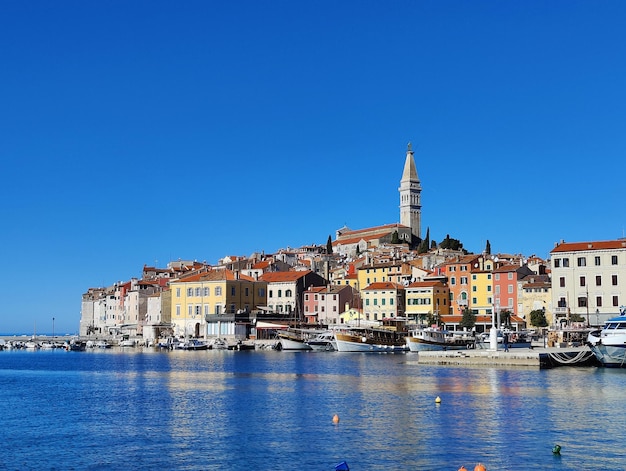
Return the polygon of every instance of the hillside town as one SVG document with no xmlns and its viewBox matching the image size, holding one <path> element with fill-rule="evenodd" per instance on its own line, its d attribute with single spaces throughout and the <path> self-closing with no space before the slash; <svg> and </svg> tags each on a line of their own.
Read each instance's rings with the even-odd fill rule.
<svg viewBox="0 0 626 471">
<path fill-rule="evenodd" d="M 421 215 L 421 188 L 412 148 L 409 143 L 400 182 L 400 222 L 356 230 L 343 227 L 324 243 L 280 250 L 275 253 L 255 253 L 248 256 L 225 256 L 215 264 L 190 260 L 171 261 L 165 267 L 143 266 L 140 276 L 104 287 L 91 287 L 82 296 L 80 336 L 139 337 L 148 342 L 169 336 L 184 338 L 226 338 L 238 340 L 268 338 L 277 325 L 339 326 L 344 325 L 375 325 L 389 319 L 403 319 L 416 325 L 437 325 L 451 331 L 487 332 L 494 324 L 505 325 L 512 330 L 598 326 L 619 314 L 626 286 L 626 239 L 555 243 L 547 261 L 534 255 L 491 253 L 489 242 L 481 253 L 468 253 L 460 241 L 448 236 L 441 242 L 431 241 L 428 228 L 422 238 Z"/>
</svg>

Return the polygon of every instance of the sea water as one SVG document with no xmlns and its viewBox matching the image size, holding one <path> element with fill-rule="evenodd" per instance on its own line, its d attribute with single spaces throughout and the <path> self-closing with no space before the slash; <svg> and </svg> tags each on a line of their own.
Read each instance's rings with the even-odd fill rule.
<svg viewBox="0 0 626 471">
<path fill-rule="evenodd" d="M 346 460 L 351 470 L 458 470 L 462 465 L 471 471 L 479 461 L 489 470 L 625 470 L 626 420 L 626 371 L 583 367 L 563 367 L 547 370 L 516 368 L 464 368 L 419 365 L 416 354 L 370 354 L 329 352 L 221 351 L 170 351 L 110 349 L 81 352 L 49 351 L 0 351 L 0 469 L 13 470 L 334 470 L 336 464 Z M 553 455 L 552 448 L 561 445 L 561 455 Z"/>
</svg>

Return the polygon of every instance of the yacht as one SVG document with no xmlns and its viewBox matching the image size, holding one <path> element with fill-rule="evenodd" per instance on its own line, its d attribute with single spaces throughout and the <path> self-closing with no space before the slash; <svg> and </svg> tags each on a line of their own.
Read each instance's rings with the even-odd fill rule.
<svg viewBox="0 0 626 471">
<path fill-rule="evenodd" d="M 620 309 L 620 315 L 607 321 L 601 330 L 596 330 L 589 333 L 587 339 L 587 343 L 599 362 L 606 367 L 610 367 L 621 368 L 626 367 L 626 307 L 622 306 Z"/>
</svg>

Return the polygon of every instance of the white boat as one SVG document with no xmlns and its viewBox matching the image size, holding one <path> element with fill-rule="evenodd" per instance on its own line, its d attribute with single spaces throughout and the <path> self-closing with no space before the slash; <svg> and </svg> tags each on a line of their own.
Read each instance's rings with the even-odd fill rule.
<svg viewBox="0 0 626 471">
<path fill-rule="evenodd" d="M 190 339 L 180 345 L 178 349 L 187 350 L 205 350 L 209 349 L 209 345 L 205 342 L 197 339 Z"/>
<path fill-rule="evenodd" d="M 409 334 L 405 339 L 408 349 L 413 352 L 426 351 L 456 350 L 465 349 L 473 347 L 474 341 L 473 337 L 461 336 L 456 336 L 446 331 L 431 327 L 412 329 Z"/>
<path fill-rule="evenodd" d="M 275 346 L 275 350 L 290 350 L 303 351 L 312 350 L 312 347 L 305 342 L 309 339 L 309 335 L 306 329 L 289 328 L 285 330 L 280 330 L 276 333 L 278 340 Z"/>
<path fill-rule="evenodd" d="M 599 362 L 605 367 L 626 368 L 626 308 L 622 306 L 620 309 L 620 316 L 608 320 L 601 330 L 597 330 L 593 331 L 588 334 L 587 343 Z"/>
<path fill-rule="evenodd" d="M 313 350 L 318 351 L 332 351 L 336 350 L 336 346 L 334 334 L 333 330 L 327 330 L 316 334 L 311 336 L 306 342 Z"/>
</svg>

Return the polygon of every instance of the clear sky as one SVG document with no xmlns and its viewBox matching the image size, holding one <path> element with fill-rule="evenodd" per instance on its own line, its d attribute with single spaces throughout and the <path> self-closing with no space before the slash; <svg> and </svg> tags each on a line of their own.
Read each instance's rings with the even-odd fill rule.
<svg viewBox="0 0 626 471">
<path fill-rule="evenodd" d="M 90 288 L 140 276 L 143 264 L 163 266 L 176 258 L 216 261 L 222 257 L 325 242 L 342 225 L 355 229 L 399 221 L 399 186 L 407 143 L 412 142 L 422 187 L 422 225 L 437 242 L 449 234 L 472 252 L 482 252 L 488 239 L 493 251 L 547 257 L 556 241 L 608 240 L 623 237 L 626 222 L 624 202 L 626 126 L 626 1 L 312 1 L 54 1 L 4 0 L 0 6 L 0 249 L 4 266 L 0 288 L 0 332 L 51 332 L 54 316 L 56 333 L 78 332 L 81 294 Z"/>
</svg>

